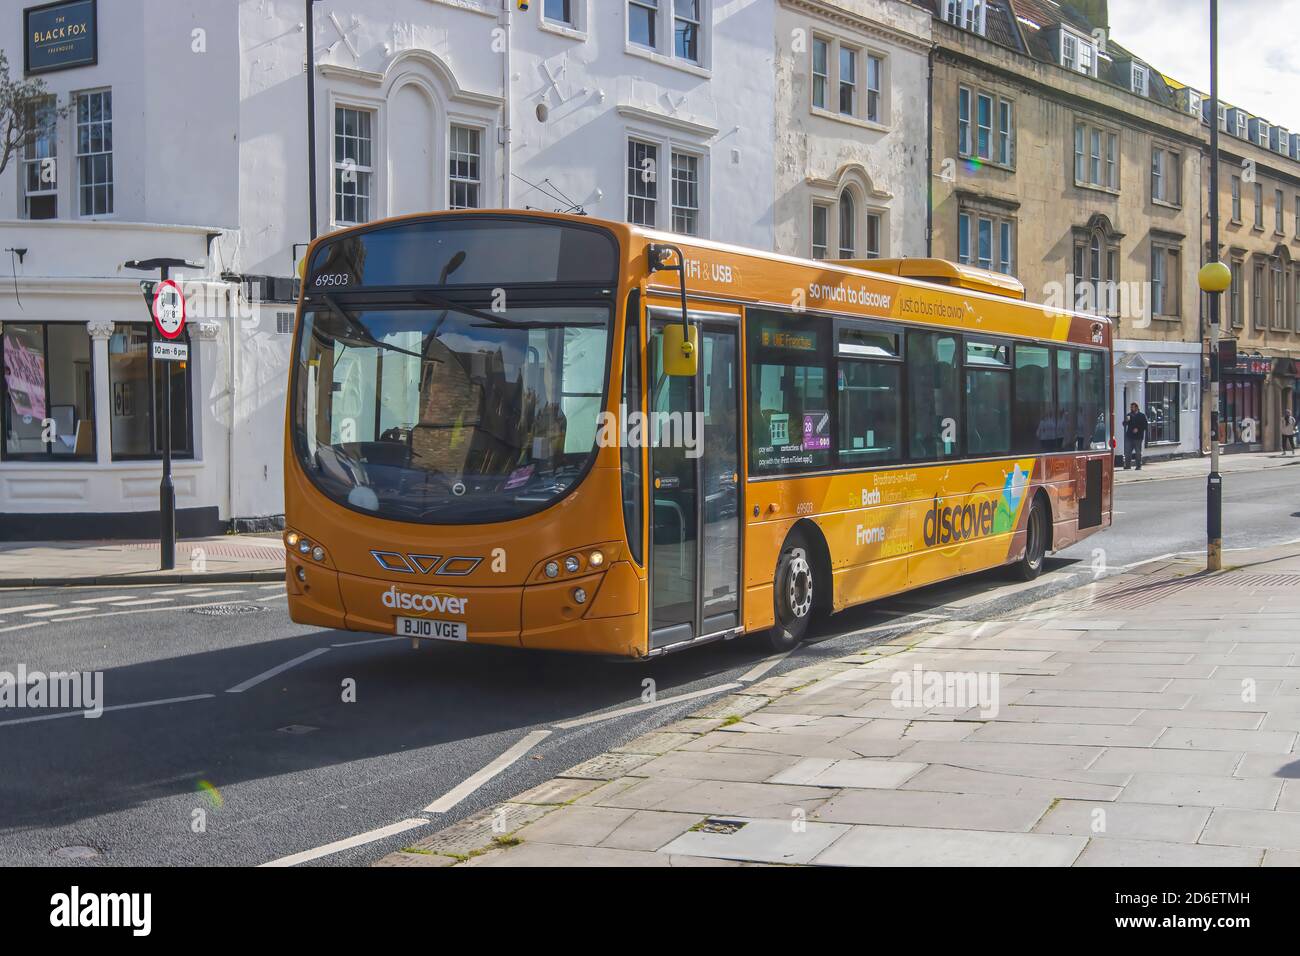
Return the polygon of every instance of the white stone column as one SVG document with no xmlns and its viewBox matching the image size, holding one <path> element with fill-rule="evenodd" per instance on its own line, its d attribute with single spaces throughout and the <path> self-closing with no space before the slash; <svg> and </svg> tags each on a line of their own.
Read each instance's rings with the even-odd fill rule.
<svg viewBox="0 0 1300 956">
<path fill-rule="evenodd" d="M 111 432 L 112 396 L 109 369 L 108 342 L 112 335 L 114 326 L 112 322 L 92 320 L 85 325 L 91 339 L 94 392 L 95 440 L 97 462 L 106 464 L 112 462 L 112 439 Z"/>
</svg>

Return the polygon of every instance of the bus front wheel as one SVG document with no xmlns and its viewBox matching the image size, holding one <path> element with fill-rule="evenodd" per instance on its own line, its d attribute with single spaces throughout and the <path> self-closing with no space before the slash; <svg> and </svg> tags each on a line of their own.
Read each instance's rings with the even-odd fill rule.
<svg viewBox="0 0 1300 956">
<path fill-rule="evenodd" d="M 774 584 L 775 625 L 768 633 L 768 641 L 774 651 L 781 652 L 787 651 L 798 645 L 806 635 L 814 614 L 814 600 L 817 584 L 809 550 L 802 536 L 796 534 L 787 541 L 777 565 Z"/>
<path fill-rule="evenodd" d="M 1015 579 L 1027 582 L 1038 577 L 1042 572 L 1048 539 L 1049 517 L 1048 510 L 1041 496 L 1033 500 L 1026 525 L 1026 542 L 1025 551 L 1021 558 L 1010 566 L 1011 576 Z"/>
</svg>

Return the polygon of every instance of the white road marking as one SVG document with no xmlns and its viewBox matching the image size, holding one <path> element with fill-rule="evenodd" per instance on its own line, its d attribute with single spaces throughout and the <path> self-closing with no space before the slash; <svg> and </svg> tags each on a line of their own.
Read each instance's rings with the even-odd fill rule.
<svg viewBox="0 0 1300 956">
<path fill-rule="evenodd" d="M 21 630 L 50 624 L 51 622 L 47 620 L 34 621 L 13 625 L 6 627 L 0 628 L 0 633 Z"/>
<path fill-rule="evenodd" d="M 331 647 L 336 648 L 342 648 L 391 641 L 404 641 L 408 638 L 393 636 L 395 637 L 381 637 L 342 643 L 332 644 Z"/>
<path fill-rule="evenodd" d="M 85 609 L 79 608 L 58 608 L 58 609 L 33 612 L 27 614 L 28 617 L 42 618 L 50 618 L 62 615 L 83 613 Z"/>
<path fill-rule="evenodd" d="M 442 813 L 450 809 L 481 787 L 491 779 L 505 770 L 544 738 L 550 735 L 550 730 L 538 730 L 530 733 L 499 756 L 490 763 L 424 809 L 425 813 Z"/>
<path fill-rule="evenodd" d="M 242 589 L 234 589 L 232 590 L 210 590 L 196 591 L 192 593 L 191 597 L 210 597 L 223 596 L 242 593 Z"/>
<path fill-rule="evenodd" d="M 632 706 L 609 712 L 605 712 L 554 724 L 556 728 L 566 729 L 606 720 L 663 706 L 674 703 L 741 687 L 740 682 L 729 682 L 724 684 L 643 704 Z"/>
<path fill-rule="evenodd" d="M 737 678 L 738 682 L 745 683 L 755 681 L 781 662 L 793 652 L 793 649 L 770 657 L 760 662 L 744 674 Z"/>
<path fill-rule="evenodd" d="M 207 607 L 227 603 L 222 601 L 214 601 L 187 605 L 169 605 L 165 607 L 150 607 L 90 614 L 84 613 L 77 617 L 67 618 L 59 618 L 59 623 L 64 623 L 111 616 L 175 611 Z M 82 612 L 89 610 L 88 608 L 75 609 Z M 52 623 L 49 621 L 43 621 L 39 623 Z"/>
<path fill-rule="evenodd" d="M 182 697 L 170 698 L 104 707 L 101 712 L 105 713 L 116 711 L 135 709 L 208 699 L 215 697 L 212 693 L 201 694 Z M 46 721 L 71 717 L 82 717 L 90 712 L 83 710 L 75 710 L 51 714 L 4 721 L 0 721 L 0 727 Z"/>
<path fill-rule="evenodd" d="M 284 590 L 286 586 L 282 583 L 276 583 L 278 584 L 266 585 L 262 586 L 257 589 L 262 590 L 277 590 L 275 589 Z"/>
<path fill-rule="evenodd" d="M 287 601 L 287 593 L 283 592 L 281 593 L 255 599 L 259 602 L 265 602 L 283 599 Z"/>
<path fill-rule="evenodd" d="M 54 608 L 58 606 L 54 604 L 45 603 L 43 604 L 35 604 L 10 607 L 0 608 L 0 615 L 26 612 Z"/>
<path fill-rule="evenodd" d="M 225 693 L 241 693 L 282 673 L 298 665 L 327 652 L 329 647 L 318 648 L 266 671 L 228 689 Z"/>
<path fill-rule="evenodd" d="M 169 588 L 165 590 L 153 591 L 152 593 L 158 595 L 189 595 L 201 593 L 210 590 L 211 586 L 207 585 L 202 587 L 180 588 L 182 589 L 173 588 Z"/>
<path fill-rule="evenodd" d="M 260 865 L 264 867 L 290 867 L 372 842 L 383 839 L 423 826 L 429 825 L 431 821 L 417 818 L 411 818 L 390 825 L 327 844 L 321 847 L 277 859 Z"/>
<path fill-rule="evenodd" d="M 135 600 L 134 596 L 129 594 L 115 594 L 113 595 L 74 600 L 72 603 L 77 604 L 91 604 L 114 603 L 124 601 Z"/>
<path fill-rule="evenodd" d="M 171 602 L 169 598 L 139 598 L 137 599 L 124 599 L 112 605 L 114 607 L 128 607 L 146 605 L 153 605 Z"/>
<path fill-rule="evenodd" d="M 1177 557 L 1180 553 L 1170 552 L 1146 559 L 1134 562 L 1122 566 L 1117 570 L 1122 571 L 1126 571 L 1154 562 L 1173 557 Z"/>
</svg>

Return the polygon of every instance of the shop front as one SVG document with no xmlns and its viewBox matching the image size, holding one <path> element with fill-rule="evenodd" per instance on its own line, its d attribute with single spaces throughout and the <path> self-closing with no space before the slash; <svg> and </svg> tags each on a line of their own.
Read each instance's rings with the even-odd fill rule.
<svg viewBox="0 0 1300 956">
<path fill-rule="evenodd" d="M 1265 451 L 1269 430 L 1276 430 L 1276 419 L 1268 413 L 1266 398 L 1266 382 L 1273 368 L 1273 360 L 1257 353 L 1239 353 L 1237 365 L 1222 372 L 1218 437 L 1223 450 L 1228 453 Z"/>
<path fill-rule="evenodd" d="M 1133 402 L 1142 409 L 1148 420 L 1146 455 L 1151 458 L 1170 457 L 1200 454 L 1200 416 L 1201 358 L 1198 343 L 1125 341 L 1117 339 L 1115 346 L 1114 394 L 1117 432 Z"/>
</svg>

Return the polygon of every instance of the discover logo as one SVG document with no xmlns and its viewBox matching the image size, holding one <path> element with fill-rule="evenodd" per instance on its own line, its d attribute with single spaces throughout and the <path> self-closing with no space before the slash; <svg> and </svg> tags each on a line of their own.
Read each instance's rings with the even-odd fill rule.
<svg viewBox="0 0 1300 956">
<path fill-rule="evenodd" d="M 136 937 L 149 936 L 151 931 L 151 893 L 81 893 L 78 886 L 73 885 L 69 893 L 58 893 L 51 897 L 50 926 L 64 928 L 87 927 L 130 927 Z"/>
<path fill-rule="evenodd" d="M 398 590 L 395 585 L 383 594 L 382 601 L 385 607 L 392 609 L 407 610 L 422 610 L 427 612 L 463 615 L 466 611 L 468 599 L 463 597 L 456 597 L 448 595 L 419 595 Z"/>
</svg>

